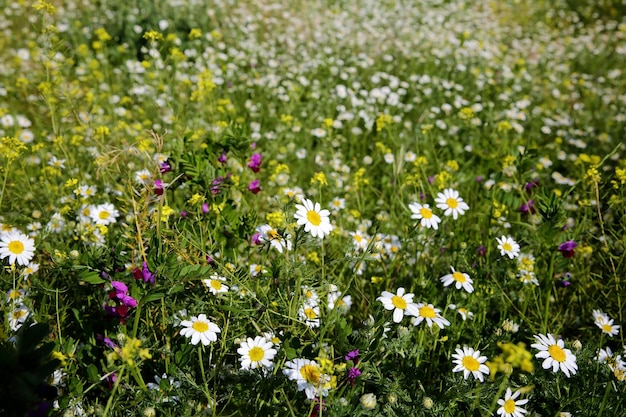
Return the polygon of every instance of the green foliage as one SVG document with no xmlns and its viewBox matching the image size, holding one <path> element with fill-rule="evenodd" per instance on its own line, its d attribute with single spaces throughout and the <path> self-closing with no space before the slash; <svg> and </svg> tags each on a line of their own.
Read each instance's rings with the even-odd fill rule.
<svg viewBox="0 0 626 417">
<path fill-rule="evenodd" d="M 618 415 L 625 390 L 624 319 L 626 162 L 623 143 L 626 33 L 620 5 L 609 2 L 569 1 L 545 2 L 406 1 L 168 2 L 101 0 L 88 7 L 76 1 L 26 1 L 5 7 L 0 24 L 8 36 L 0 39 L 0 130 L 3 164 L 0 168 L 0 260 L 2 371 L 1 412 L 22 416 L 42 399 L 39 386 L 54 384 L 58 408 L 49 414 L 114 416 L 472 416 L 495 415 L 510 388 L 529 415 Z M 558 342 L 548 354 L 577 369 L 545 368 L 537 335 L 552 335 Z M 267 362 L 253 361 L 255 342 L 264 346 Z M 472 348 L 483 367 L 458 355 Z"/>
</svg>

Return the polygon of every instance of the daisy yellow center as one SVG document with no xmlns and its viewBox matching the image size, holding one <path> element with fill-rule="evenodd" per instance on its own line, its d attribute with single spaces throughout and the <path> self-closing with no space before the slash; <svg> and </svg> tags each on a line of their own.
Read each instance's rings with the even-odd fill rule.
<svg viewBox="0 0 626 417">
<path fill-rule="evenodd" d="M 22 310 L 17 310 L 12 313 L 12 317 L 15 319 L 19 319 L 25 316 L 26 315 L 26 311 Z"/>
<path fill-rule="evenodd" d="M 318 226 L 320 225 L 322 220 L 320 214 L 313 210 L 309 210 L 306 216 L 308 221 L 314 226 Z"/>
<path fill-rule="evenodd" d="M 200 333 L 202 333 L 206 332 L 209 328 L 208 324 L 204 322 L 201 321 L 197 321 L 193 323 L 192 328 L 196 331 Z"/>
<path fill-rule="evenodd" d="M 14 300 L 15 299 L 19 298 L 20 294 L 17 290 L 10 290 L 8 296 L 9 298 Z"/>
<path fill-rule="evenodd" d="M 401 297 L 397 295 L 394 295 L 391 300 L 392 303 L 395 307 L 403 310 L 406 309 L 407 305 L 406 301 Z"/>
<path fill-rule="evenodd" d="M 218 280 L 212 279 L 214 280 L 211 280 L 210 284 L 212 288 L 219 291 L 222 287 L 222 283 Z"/>
<path fill-rule="evenodd" d="M 426 219 L 428 219 L 432 218 L 433 214 L 431 209 L 427 208 L 421 208 L 420 211 L 421 216 Z"/>
<path fill-rule="evenodd" d="M 613 330 L 611 325 L 607 323 L 604 323 L 602 326 L 602 331 L 606 333 L 612 333 Z"/>
<path fill-rule="evenodd" d="M 458 202 L 456 199 L 452 198 L 448 198 L 446 201 L 446 204 L 449 208 L 454 209 L 458 207 Z"/>
<path fill-rule="evenodd" d="M 24 250 L 24 246 L 22 242 L 15 240 L 16 241 L 11 241 L 8 245 L 8 249 L 11 253 L 16 254 L 21 254 Z"/>
<path fill-rule="evenodd" d="M 551 357 L 558 362 L 564 362 L 566 359 L 566 355 L 563 349 L 554 343 L 553 345 L 549 346 L 548 351 Z"/>
<path fill-rule="evenodd" d="M 424 306 L 419 309 L 420 316 L 426 318 L 431 318 L 431 319 L 436 317 L 436 313 L 434 309 L 432 307 L 428 306 Z"/>
<path fill-rule="evenodd" d="M 359 243 L 364 239 L 359 235 L 355 235 L 354 238 L 354 240 L 358 243 Z"/>
<path fill-rule="evenodd" d="M 509 399 L 505 401 L 503 407 L 504 411 L 509 414 L 513 413 L 516 409 L 517 408 L 514 400 L 513 399 Z"/>
<path fill-rule="evenodd" d="M 99 218 L 105 220 L 103 219 L 107 219 L 110 215 L 107 211 L 101 211 L 99 214 Z"/>
<path fill-rule="evenodd" d="M 301 367 L 300 373 L 307 383 L 311 383 L 312 384 L 317 385 L 320 379 L 320 370 L 318 366 L 312 364 L 308 364 Z"/>
<path fill-rule="evenodd" d="M 264 351 L 261 347 L 256 346 L 249 350 L 249 357 L 251 361 L 256 362 L 257 362 L 263 359 L 264 355 Z"/>
<path fill-rule="evenodd" d="M 312 308 L 306 308 L 304 311 L 304 313 L 308 319 L 314 319 L 318 316 Z"/>
<path fill-rule="evenodd" d="M 313 294 L 311 290 L 307 290 L 305 294 L 306 299 L 307 298 L 311 298 L 313 295 Z"/>
<path fill-rule="evenodd" d="M 504 244 L 503 242 L 502 249 L 505 251 L 512 251 L 513 248 L 511 244 L 507 242 L 505 242 Z"/>
<path fill-rule="evenodd" d="M 462 362 L 463 367 L 472 372 L 477 371 L 479 370 L 480 364 L 474 357 L 470 356 L 467 356 L 463 357 Z"/>
<path fill-rule="evenodd" d="M 272 229 L 267 232 L 267 237 L 271 240 L 276 240 L 280 239 L 280 236 L 277 231 Z"/>
<path fill-rule="evenodd" d="M 463 273 L 456 271 L 452 274 L 453 279 L 458 282 L 461 283 L 465 283 L 466 281 L 465 275 Z"/>
</svg>

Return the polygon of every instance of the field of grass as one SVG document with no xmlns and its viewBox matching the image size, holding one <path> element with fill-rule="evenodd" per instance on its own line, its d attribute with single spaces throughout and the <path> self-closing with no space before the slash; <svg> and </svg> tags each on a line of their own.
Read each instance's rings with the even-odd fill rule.
<svg viewBox="0 0 626 417">
<path fill-rule="evenodd" d="M 609 2 L 598 3 L 446 0 L 317 0 L 313 1 L 243 0 L 135 0 L 20 0 L 3 5 L 0 21 L 0 291 L 0 416 L 33 416 L 616 416 L 625 415 L 626 347 L 622 326 L 626 312 L 626 145 L 626 22 Z"/>
</svg>

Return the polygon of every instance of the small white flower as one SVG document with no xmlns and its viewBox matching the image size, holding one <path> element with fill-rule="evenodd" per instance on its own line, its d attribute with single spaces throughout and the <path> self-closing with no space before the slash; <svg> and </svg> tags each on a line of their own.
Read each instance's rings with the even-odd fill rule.
<svg viewBox="0 0 626 417">
<path fill-rule="evenodd" d="M 446 287 L 455 284 L 456 289 L 460 289 L 462 288 L 469 293 L 472 293 L 474 289 L 473 286 L 473 281 L 467 273 L 463 273 L 455 270 L 454 267 L 451 267 L 452 273 L 444 276 L 440 278 L 441 281 Z"/>
<path fill-rule="evenodd" d="M 183 336 L 191 338 L 191 344 L 196 345 L 200 342 L 205 346 L 213 342 L 217 341 L 217 333 L 221 332 L 220 328 L 215 324 L 208 320 L 205 314 L 201 314 L 198 316 L 192 316 L 190 320 L 184 320 L 181 322 L 181 326 L 186 327 L 179 333 Z"/>
<path fill-rule="evenodd" d="M 464 380 L 468 378 L 470 374 L 482 382 L 484 381 L 484 375 L 489 375 L 491 370 L 483 363 L 487 361 L 487 356 L 480 356 L 480 351 L 474 349 L 466 346 L 461 349 L 457 348 L 452 356 L 456 360 L 452 361 L 457 365 L 453 368 L 453 372 L 463 372 L 464 376 Z"/>
<path fill-rule="evenodd" d="M 437 198 L 435 198 L 436 205 L 438 209 L 444 210 L 444 216 L 452 216 L 455 221 L 459 215 L 463 215 L 465 211 L 469 210 L 469 206 L 459 196 L 458 191 L 449 188 L 444 190 L 443 193 L 438 193 Z"/>
<path fill-rule="evenodd" d="M 432 327 L 433 323 L 442 329 L 446 326 L 450 326 L 450 322 L 441 316 L 440 309 L 436 308 L 431 304 L 418 303 L 417 306 L 418 314 L 410 320 L 414 326 L 418 326 L 422 321 L 426 321 L 428 327 Z"/>
<path fill-rule="evenodd" d="M 413 219 L 420 220 L 420 226 L 430 228 L 437 230 L 438 228 L 438 224 L 442 221 L 439 217 L 433 213 L 428 204 L 410 203 L 409 208 L 412 212 L 411 218 Z"/>
<path fill-rule="evenodd" d="M 520 252 L 520 246 L 512 237 L 508 236 L 501 236 L 500 238 L 496 238 L 498 245 L 498 249 L 500 250 L 501 256 L 507 256 L 511 259 L 518 257 Z"/>
<path fill-rule="evenodd" d="M 13 265 L 17 261 L 18 264 L 24 266 L 28 265 L 34 256 L 34 252 L 35 248 L 33 239 L 17 230 L 12 230 L 0 233 L 0 259 L 9 258 L 9 264 Z"/>
<path fill-rule="evenodd" d="M 262 336 L 258 336 L 253 339 L 249 338 L 244 342 L 241 343 L 241 347 L 236 351 L 242 356 L 238 359 L 241 363 L 241 369 L 246 370 L 259 368 L 272 369 L 273 365 L 272 361 L 277 353 L 277 349 L 273 349 L 273 343 Z"/>
<path fill-rule="evenodd" d="M 560 369 L 567 377 L 576 374 L 578 368 L 576 362 L 576 356 L 568 349 L 564 348 L 564 343 L 562 339 L 556 341 L 553 335 L 549 334 L 545 335 L 539 334 L 534 336 L 537 342 L 530 346 L 540 351 L 535 356 L 539 359 L 544 359 L 542 366 L 545 370 L 551 368 L 554 373 L 558 372 Z"/>
<path fill-rule="evenodd" d="M 212 294 L 215 295 L 228 292 L 229 287 L 223 283 L 227 280 L 227 279 L 216 274 L 212 274 L 209 279 L 203 279 L 202 281 Z"/>
<path fill-rule="evenodd" d="M 320 203 L 314 203 L 308 199 L 303 199 L 302 205 L 296 204 L 297 211 L 294 215 L 298 225 L 305 225 L 305 231 L 310 232 L 313 237 L 318 237 L 322 239 L 332 231 L 333 227 L 329 219 L 330 211 L 325 209 L 321 209 Z"/>
<path fill-rule="evenodd" d="M 119 215 L 118 209 L 115 209 L 114 205 L 110 203 L 105 203 L 94 207 L 91 209 L 89 214 L 94 223 L 98 225 L 108 225 L 114 223 Z"/>
<path fill-rule="evenodd" d="M 511 388 L 507 388 L 504 399 L 500 399 L 496 402 L 501 406 L 497 411 L 497 414 L 503 417 L 522 417 L 528 411 L 521 407 L 530 401 L 528 399 L 520 400 L 516 400 L 521 394 L 519 390 L 512 394 Z"/>
<path fill-rule="evenodd" d="M 419 311 L 416 305 L 413 301 L 414 294 L 410 293 L 405 294 L 405 288 L 399 287 L 396 294 L 385 291 L 383 291 L 381 296 L 376 299 L 381 302 L 386 310 L 393 310 L 393 319 L 395 323 L 399 323 L 405 315 L 414 316 L 419 316 Z"/>
</svg>

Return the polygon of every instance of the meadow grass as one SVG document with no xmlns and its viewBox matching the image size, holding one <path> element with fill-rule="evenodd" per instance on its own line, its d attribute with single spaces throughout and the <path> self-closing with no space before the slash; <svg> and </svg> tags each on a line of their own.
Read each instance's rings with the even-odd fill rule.
<svg viewBox="0 0 626 417">
<path fill-rule="evenodd" d="M 5 5 L 0 18 L 0 287 L 4 293 L 0 325 L 0 415 L 125 416 L 616 416 L 623 415 L 626 374 L 625 305 L 626 158 L 624 154 L 626 30 L 620 8 L 605 2 L 477 2 L 462 0 L 220 1 L 20 0 Z"/>
</svg>

